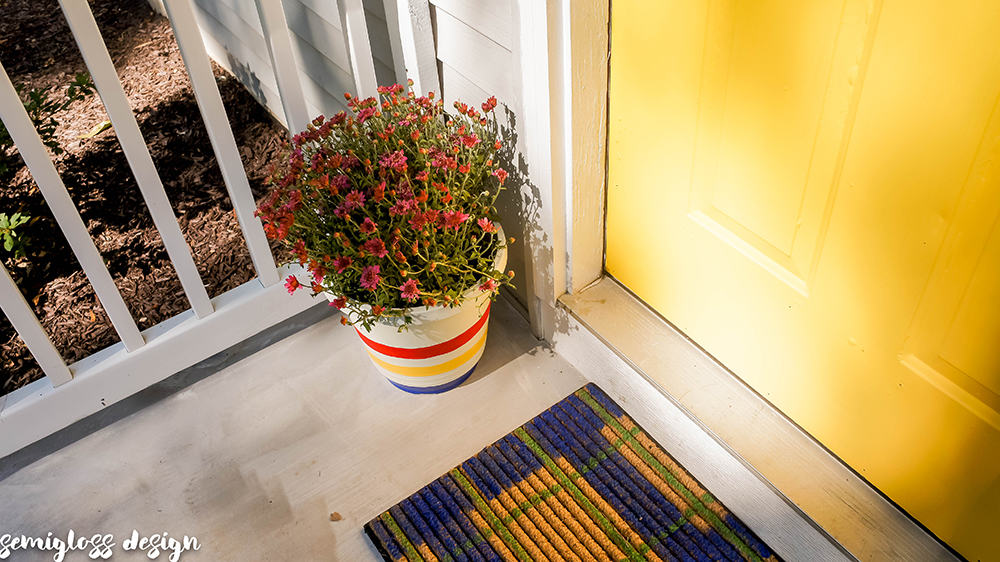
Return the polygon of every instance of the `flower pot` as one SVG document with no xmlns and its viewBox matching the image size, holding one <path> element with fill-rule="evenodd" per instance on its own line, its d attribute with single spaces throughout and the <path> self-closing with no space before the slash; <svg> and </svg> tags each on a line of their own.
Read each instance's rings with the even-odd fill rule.
<svg viewBox="0 0 1000 562">
<path fill-rule="evenodd" d="M 400 317 L 386 317 L 373 325 L 371 331 L 355 328 L 374 365 L 394 386 L 411 393 L 440 393 L 459 386 L 472 374 L 484 351 L 491 303 L 489 293 L 481 290 L 476 286 L 467 291 L 460 306 L 452 307 L 435 306 L 431 307 L 420 306 L 409 309 L 412 322 L 400 332 L 403 321 Z M 498 251 L 494 261 L 493 270 L 503 271 L 506 264 L 506 247 Z M 497 224 L 497 240 L 504 240 L 503 229 Z"/>
</svg>

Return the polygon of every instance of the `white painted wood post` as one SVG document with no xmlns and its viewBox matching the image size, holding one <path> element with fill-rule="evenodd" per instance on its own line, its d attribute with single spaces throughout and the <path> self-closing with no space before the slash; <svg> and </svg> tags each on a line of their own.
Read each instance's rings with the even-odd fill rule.
<svg viewBox="0 0 1000 562">
<path fill-rule="evenodd" d="M 213 309 L 208 294 L 180 228 L 119 79 L 87 0 L 58 0 L 103 102 L 130 167 L 185 293 L 197 316 L 204 317 L 211 313 Z"/>
<path fill-rule="evenodd" d="M 528 296 L 528 308 L 531 326 L 536 336 L 551 342 L 555 332 L 555 300 L 565 289 L 566 278 L 565 243 L 565 192 L 555 187 L 553 180 L 553 133 L 550 97 L 548 3 L 535 0 L 514 0 L 512 7 L 513 25 L 515 41 L 514 60 L 520 110 L 518 116 L 518 148 L 527 163 L 529 179 L 539 194 L 539 219 L 536 232 L 526 232 L 524 242 L 528 254 L 526 261 L 532 267 Z"/>
<path fill-rule="evenodd" d="M 440 95 L 441 91 L 429 4 L 428 0 L 397 0 L 397 18 L 406 75 L 414 81 L 413 90 L 418 96 L 433 91 Z"/>
<path fill-rule="evenodd" d="M 277 283 L 279 279 L 275 262 L 260 220 L 254 214 L 256 206 L 239 152 L 199 29 L 191 0 L 165 0 L 164 4 L 193 87 L 194 92 L 227 189 L 238 219 L 259 279 L 265 287 Z"/>
<path fill-rule="evenodd" d="M 0 64 L 0 116 L 72 250 L 76 256 L 126 349 L 133 352 L 145 343 L 137 326 L 63 183 L 2 64 Z"/>
<path fill-rule="evenodd" d="M 567 144 L 566 172 L 567 196 L 567 292 L 577 293 L 603 276 L 605 228 L 604 224 L 605 206 L 609 42 L 608 38 L 609 10 L 608 2 L 593 5 L 576 3 L 569 7 L 569 25 L 563 25 L 568 31 L 564 39 L 568 45 L 562 55 L 565 89 L 570 93 L 564 94 L 563 103 L 569 110 L 564 138 Z M 574 129 L 582 134 L 573 134 Z"/>
<path fill-rule="evenodd" d="M 344 38 L 354 80 L 357 95 L 362 98 L 377 97 L 377 89 L 378 85 L 368 32 L 364 8 L 361 0 L 337 0 L 338 7 Z"/>
<path fill-rule="evenodd" d="M 406 87 L 407 82 L 406 67 L 404 60 L 402 41 L 400 33 L 399 14 L 397 0 L 383 0 L 383 5 L 387 27 L 396 82 Z"/>
<path fill-rule="evenodd" d="M 0 262 L 0 307 L 3 311 L 38 364 L 55 387 L 72 380 L 72 376 L 69 369 L 45 332 L 27 302 L 4 266 Z"/>
<path fill-rule="evenodd" d="M 277 83 L 289 133 L 293 135 L 305 129 L 310 121 L 292 47 L 290 33 L 281 0 L 254 0 L 257 10 Z"/>
</svg>

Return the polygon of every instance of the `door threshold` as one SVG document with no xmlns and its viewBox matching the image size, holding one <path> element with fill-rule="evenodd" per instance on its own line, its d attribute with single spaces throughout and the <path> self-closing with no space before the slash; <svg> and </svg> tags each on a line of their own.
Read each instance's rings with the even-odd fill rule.
<svg viewBox="0 0 1000 562">
<path fill-rule="evenodd" d="M 557 321 L 556 350 L 585 374 L 602 380 L 635 371 L 652 392 L 657 390 L 720 444 L 846 554 L 862 560 L 894 559 L 909 560 L 954 560 L 958 558 L 951 549 L 737 377 L 612 278 L 606 276 L 577 294 L 561 296 Z M 735 512 L 750 509 L 745 513 L 737 513 L 762 536 L 776 533 L 780 540 L 791 540 L 789 547 L 798 550 L 797 541 L 816 539 L 785 537 L 787 531 L 772 527 L 792 524 L 787 520 L 774 521 L 774 515 L 754 510 L 757 499 L 745 496 L 741 490 L 732 490 L 728 501 L 722 489 L 714 492 Z M 687 467 L 699 478 L 695 467 Z"/>
</svg>

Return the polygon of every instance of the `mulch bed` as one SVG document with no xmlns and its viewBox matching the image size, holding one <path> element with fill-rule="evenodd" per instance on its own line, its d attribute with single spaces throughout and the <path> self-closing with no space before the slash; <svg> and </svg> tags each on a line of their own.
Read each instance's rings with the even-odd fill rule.
<svg viewBox="0 0 1000 562">
<path fill-rule="evenodd" d="M 91 0 L 91 5 L 179 222 L 210 295 L 216 296 L 252 279 L 255 274 L 168 21 L 154 12 L 144 0 Z M 58 138 L 66 152 L 55 158 L 56 165 L 118 287 L 142 330 L 190 308 L 112 129 L 90 138 L 80 138 L 108 118 L 96 93 L 55 116 L 60 123 Z M 12 183 L 0 190 L 0 212 L 19 212 L 38 218 L 23 230 L 31 238 L 27 259 L 15 261 L 0 249 L 0 256 L 68 364 L 120 340 L 26 169 L 21 168 Z M 87 70 L 56 0 L 0 0 L 0 58 L 15 84 L 22 83 L 26 89 L 52 87 L 54 95 L 61 95 L 75 74 Z M 286 132 L 229 73 L 215 65 L 215 74 L 255 197 L 263 196 L 267 168 L 280 151 Z M 0 316 L 0 396 L 44 375 L 5 317 Z"/>
</svg>

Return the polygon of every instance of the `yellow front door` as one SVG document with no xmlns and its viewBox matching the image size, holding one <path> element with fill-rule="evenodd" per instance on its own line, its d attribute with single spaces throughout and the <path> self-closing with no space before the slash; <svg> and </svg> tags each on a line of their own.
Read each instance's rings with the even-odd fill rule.
<svg viewBox="0 0 1000 562">
<path fill-rule="evenodd" d="M 612 5 L 607 236 L 607 270 L 946 542 L 971 559 L 997 557 L 996 533 L 1000 527 L 1000 37 L 1000 4 L 994 0 L 950 2 L 877 1 L 747 1 L 650 2 L 615 0 Z"/>
</svg>

